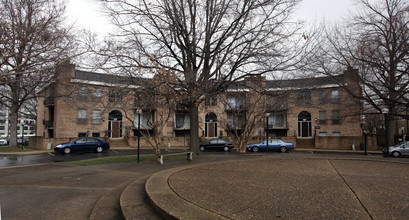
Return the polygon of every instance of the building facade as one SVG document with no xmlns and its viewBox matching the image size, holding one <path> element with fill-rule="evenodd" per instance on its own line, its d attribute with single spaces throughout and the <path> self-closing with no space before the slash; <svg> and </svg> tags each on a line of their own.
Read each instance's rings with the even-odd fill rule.
<svg viewBox="0 0 409 220">
<path fill-rule="evenodd" d="M 34 136 L 36 136 L 36 120 L 32 118 L 28 117 L 23 116 L 25 115 L 20 114 L 18 120 L 17 131 L 17 135 L 19 139 L 25 138 L 24 139 Z M 10 113 L 9 110 L 4 107 L 0 109 L 0 138 L 9 138 L 10 136 L 10 126 L 9 117 Z M 24 108 L 23 111 L 24 113 Z"/>
<path fill-rule="evenodd" d="M 276 137 L 294 143 L 296 147 L 342 149 L 351 149 L 351 145 L 359 145 L 362 139 L 361 118 L 361 103 L 353 98 L 354 93 L 360 93 L 359 83 L 354 78 L 353 69 L 348 69 L 342 74 L 335 77 L 326 77 L 305 79 L 279 80 L 270 81 L 260 77 L 256 78 L 252 77 L 229 87 L 223 94 L 207 98 L 199 107 L 199 132 L 202 140 L 220 137 L 232 140 L 231 136 L 238 135 L 245 129 L 244 125 L 255 118 L 255 127 L 252 131 L 252 141 L 264 140 L 268 131 L 269 137 Z M 129 84 L 130 78 L 87 72 L 76 70 L 74 64 L 65 64 L 57 69 L 54 82 L 42 91 L 42 98 L 38 99 L 37 136 L 36 146 L 40 148 L 86 135 L 108 139 L 125 139 L 131 146 L 136 144 L 136 137 L 141 133 L 145 136 L 158 136 L 162 146 L 187 146 L 189 142 L 190 123 L 189 110 L 183 103 L 178 103 L 171 107 L 159 104 L 141 106 L 141 100 L 156 99 L 151 96 L 138 98 L 137 90 L 143 88 L 143 80 Z M 165 122 L 160 130 L 153 131 L 153 122 L 162 120 Z M 263 91 L 259 102 L 255 101 L 256 95 L 250 91 Z M 148 145 L 147 141 L 142 138 L 142 145 Z M 165 120 L 162 115 L 168 115 Z"/>
</svg>

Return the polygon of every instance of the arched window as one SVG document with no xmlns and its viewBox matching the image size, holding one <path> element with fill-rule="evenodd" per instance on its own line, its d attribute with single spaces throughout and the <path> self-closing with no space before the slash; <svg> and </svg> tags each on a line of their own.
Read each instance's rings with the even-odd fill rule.
<svg viewBox="0 0 409 220">
<path fill-rule="evenodd" d="M 312 126 L 311 115 L 310 113 L 306 111 L 302 111 L 298 116 L 298 137 L 312 137 Z"/>
</svg>

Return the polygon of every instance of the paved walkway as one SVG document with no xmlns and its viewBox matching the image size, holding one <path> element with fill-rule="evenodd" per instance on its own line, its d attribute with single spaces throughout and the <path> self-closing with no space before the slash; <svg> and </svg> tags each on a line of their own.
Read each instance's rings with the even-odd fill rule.
<svg viewBox="0 0 409 220">
<path fill-rule="evenodd" d="M 407 219 L 407 211 L 409 207 L 409 193 L 407 186 L 409 179 L 409 158 L 384 158 L 380 156 L 344 156 L 340 158 L 303 154 L 273 154 L 268 156 L 250 157 L 245 157 L 250 159 L 239 160 L 202 164 L 191 166 L 174 168 L 154 174 L 146 183 L 146 190 L 149 198 L 157 209 L 165 216 L 180 219 L 269 219 L 273 218 L 288 219 Z M 138 216 L 124 214 L 128 220 Z"/>
</svg>

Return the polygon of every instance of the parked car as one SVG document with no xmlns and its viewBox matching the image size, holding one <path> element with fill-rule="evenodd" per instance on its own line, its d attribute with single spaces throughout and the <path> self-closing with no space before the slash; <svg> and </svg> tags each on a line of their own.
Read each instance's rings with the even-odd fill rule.
<svg viewBox="0 0 409 220">
<path fill-rule="evenodd" d="M 295 149 L 294 145 L 291 143 L 285 142 L 279 139 L 269 139 L 268 146 L 268 151 L 272 151 L 287 152 Z M 262 141 L 263 142 L 248 145 L 247 148 L 248 151 L 258 152 L 261 151 L 266 151 L 267 149 L 267 144 L 266 140 Z"/>
<path fill-rule="evenodd" d="M 409 156 L 409 142 L 403 142 L 394 146 L 389 147 L 389 155 L 396 157 L 403 156 Z M 383 151 L 384 154 L 386 154 L 388 149 L 384 148 Z"/>
<path fill-rule="evenodd" d="M 70 154 L 71 152 L 86 151 L 92 151 L 100 153 L 104 150 L 108 150 L 110 147 L 109 142 L 101 140 L 97 138 L 89 137 L 83 137 L 78 139 L 77 139 L 68 143 L 59 144 L 55 146 L 54 150 L 55 152 L 59 152 L 65 154 Z"/>
<path fill-rule="evenodd" d="M 7 145 L 8 145 L 8 140 L 6 139 L 2 139 L 4 138 L 0 139 L 0 146 Z"/>
<path fill-rule="evenodd" d="M 200 143 L 200 151 L 204 151 L 207 149 L 216 149 L 223 150 L 226 152 L 230 150 L 231 148 L 235 148 L 234 147 L 233 143 L 230 142 L 226 140 L 222 139 L 217 139 L 217 138 L 206 142 Z"/>
</svg>

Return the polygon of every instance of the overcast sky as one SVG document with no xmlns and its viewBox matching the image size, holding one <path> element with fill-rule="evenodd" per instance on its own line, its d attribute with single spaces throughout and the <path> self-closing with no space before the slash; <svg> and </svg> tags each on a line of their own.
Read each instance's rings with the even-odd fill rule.
<svg viewBox="0 0 409 220">
<path fill-rule="evenodd" d="M 100 35 L 104 35 L 109 29 L 109 22 L 100 12 L 100 7 L 97 0 L 68 0 L 67 13 L 70 22 L 75 22 L 81 28 L 89 29 L 94 32 Z M 309 21 L 320 21 L 325 18 L 326 19 L 334 22 L 348 14 L 348 9 L 352 9 L 353 5 L 353 0 L 303 0 L 299 6 L 295 16 L 298 18 Z"/>
</svg>

